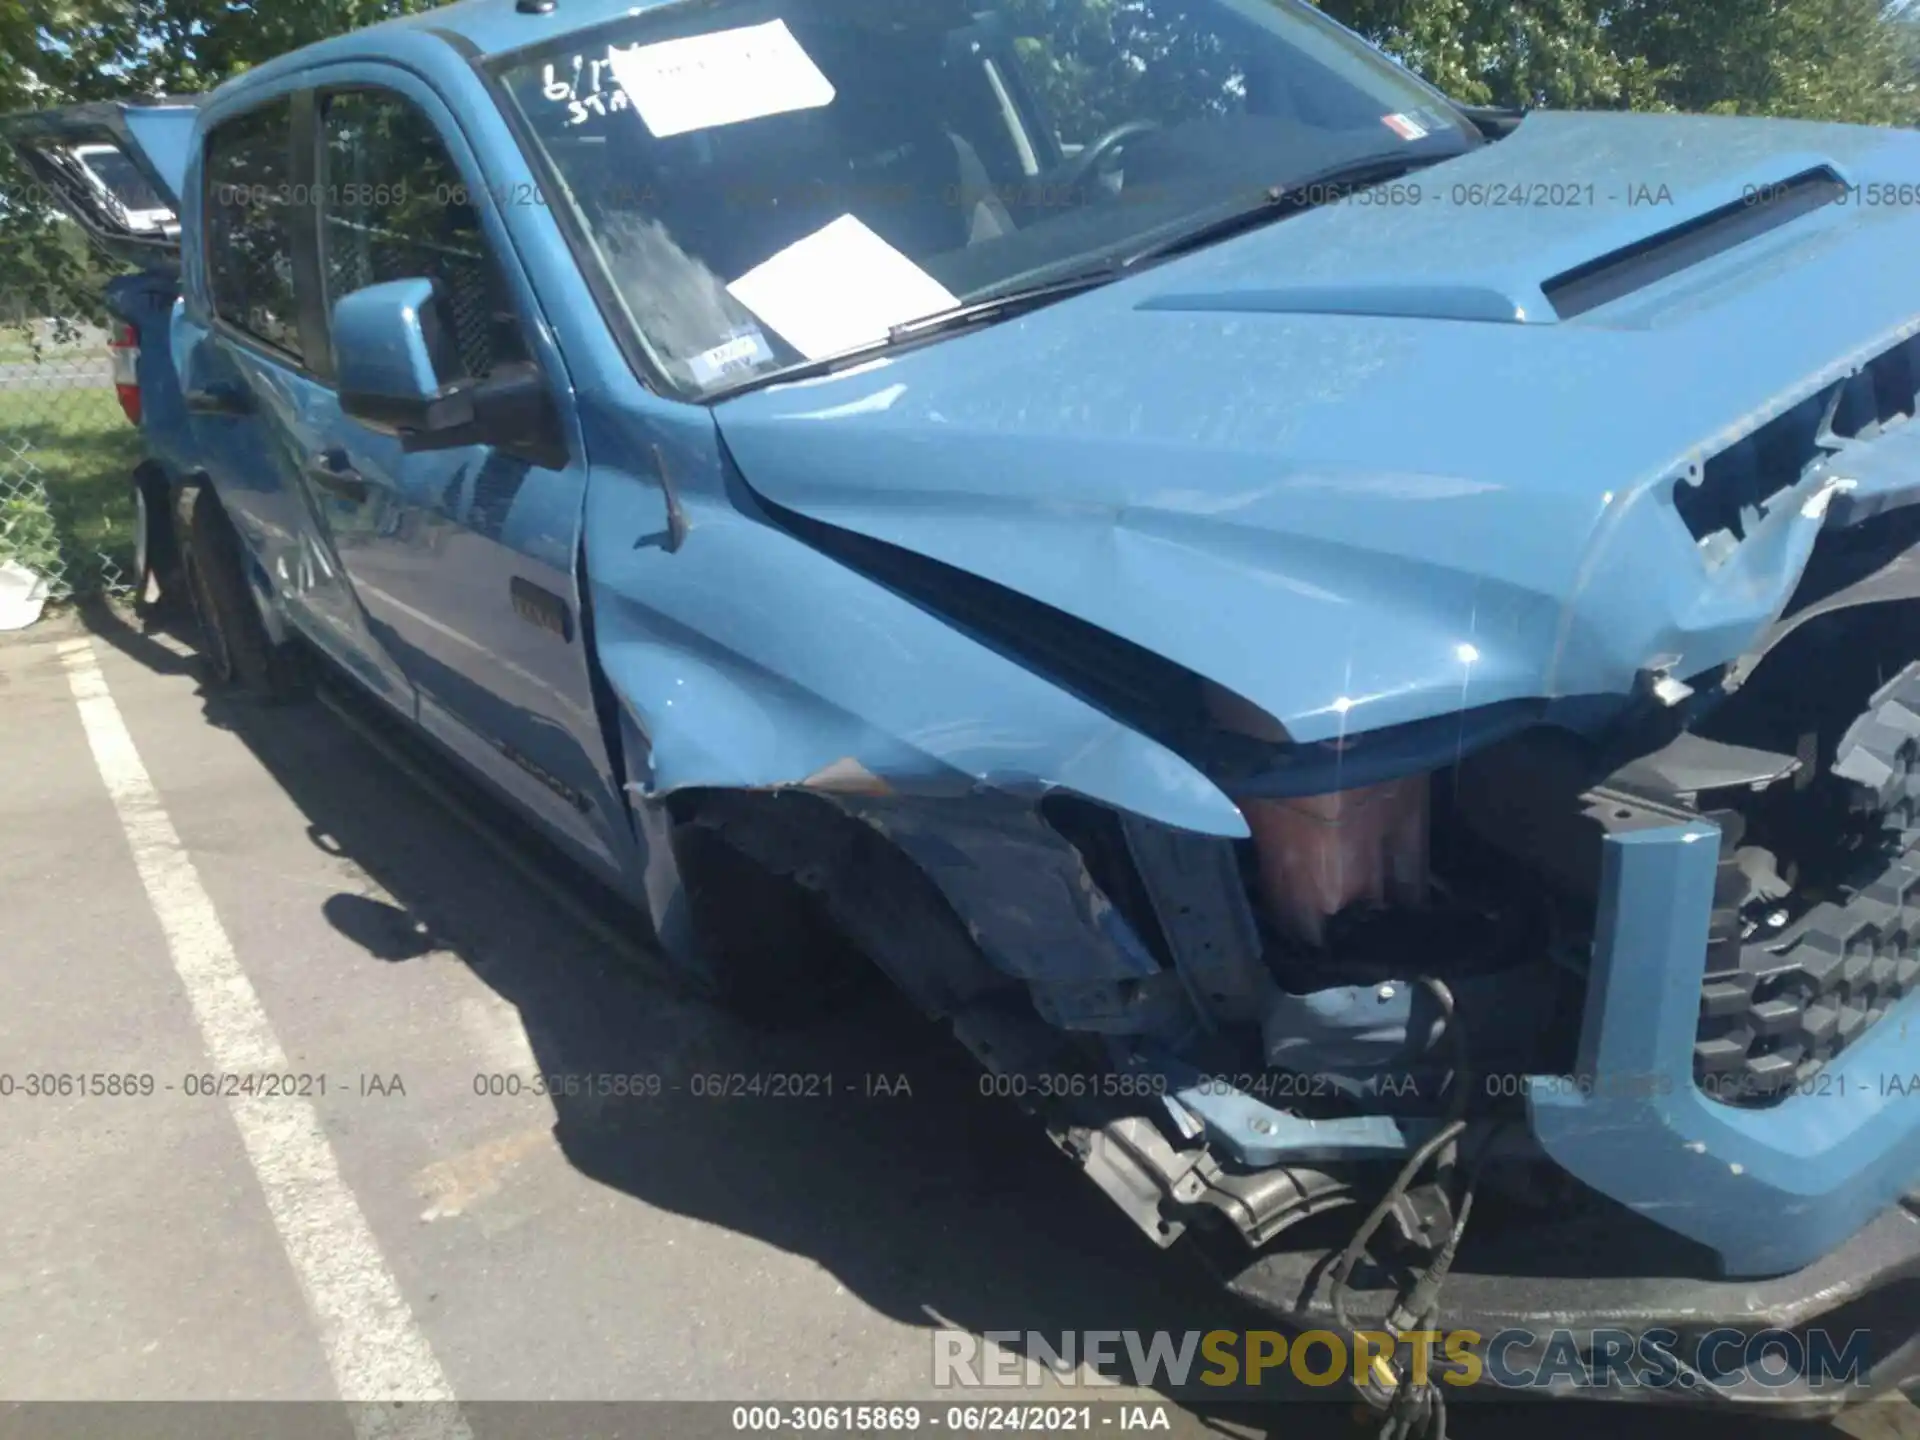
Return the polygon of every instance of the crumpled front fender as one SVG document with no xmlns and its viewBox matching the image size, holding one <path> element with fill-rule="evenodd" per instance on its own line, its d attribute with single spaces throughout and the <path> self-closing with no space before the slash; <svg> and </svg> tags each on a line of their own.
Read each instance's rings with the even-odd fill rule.
<svg viewBox="0 0 1920 1440">
<path fill-rule="evenodd" d="M 960 793 L 981 785 L 1019 794 L 1064 789 L 1188 830 L 1237 837 L 1248 833 L 1235 805 L 1189 762 L 894 593 L 802 543 L 761 517 L 751 495 L 730 479 L 714 436 L 688 425 L 671 446 L 642 444 L 638 430 L 602 413 L 593 434 L 595 465 L 586 503 L 587 571 L 599 662 L 643 744 L 627 761 L 632 786 L 646 796 L 699 787 Z M 664 527 L 663 467 L 687 521 L 684 540 L 673 549 Z"/>
</svg>

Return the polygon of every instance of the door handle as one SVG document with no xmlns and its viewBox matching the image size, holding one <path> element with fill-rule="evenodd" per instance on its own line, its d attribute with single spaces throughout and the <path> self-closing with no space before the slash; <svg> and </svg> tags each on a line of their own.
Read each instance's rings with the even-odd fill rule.
<svg viewBox="0 0 1920 1440">
<path fill-rule="evenodd" d="M 363 475 L 353 467 L 347 453 L 338 446 L 314 453 L 308 460 L 307 473 L 317 486 L 354 504 L 364 503 L 368 494 L 368 485 Z"/>
<path fill-rule="evenodd" d="M 190 414 L 206 416 L 241 416 L 251 413 L 253 408 L 250 394 L 241 387 L 229 382 L 213 382 L 203 387 L 188 389 L 183 396 L 183 403 Z"/>
</svg>

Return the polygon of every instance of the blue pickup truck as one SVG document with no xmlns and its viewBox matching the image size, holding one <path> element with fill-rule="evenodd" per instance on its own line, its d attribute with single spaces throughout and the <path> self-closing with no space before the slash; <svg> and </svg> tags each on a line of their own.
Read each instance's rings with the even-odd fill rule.
<svg viewBox="0 0 1920 1440">
<path fill-rule="evenodd" d="M 111 285 L 124 393 L 152 457 L 135 476 L 146 583 L 191 599 L 213 682 L 280 697 L 321 676 L 450 756 L 632 908 L 632 926 L 708 994 L 778 1011 L 833 993 L 829 959 L 791 937 L 822 923 L 955 1033 L 1155 1245 L 1192 1244 L 1245 1296 L 1298 1327 L 1470 1328 L 1503 1341 L 1483 1380 L 1824 1413 L 1920 1371 L 1920 184 L 1920 134 L 1815 123 L 1466 109 L 1295 0 L 638 0 L 467 0 L 290 53 L 191 100 L 86 105 L 5 122 L 27 165 L 133 271 Z M 1359 1378 L 1376 1406 L 1438 1408 L 1398 1348 Z M 106 146 L 137 171 L 138 204 L 81 174 Z"/>
</svg>

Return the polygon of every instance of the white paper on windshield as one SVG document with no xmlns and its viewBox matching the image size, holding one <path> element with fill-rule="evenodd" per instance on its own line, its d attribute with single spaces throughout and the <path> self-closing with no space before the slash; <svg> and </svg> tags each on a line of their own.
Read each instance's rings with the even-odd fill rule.
<svg viewBox="0 0 1920 1440">
<path fill-rule="evenodd" d="M 808 358 L 823 357 L 884 338 L 892 325 L 952 307 L 957 298 L 853 215 L 845 215 L 793 244 L 732 282 L 727 288 L 731 294 Z"/>
<path fill-rule="evenodd" d="M 606 59 L 620 86 L 652 135 L 662 138 L 771 115 L 824 106 L 834 100 L 834 87 L 780 19 L 767 23 L 628 48 L 610 48 Z"/>
</svg>

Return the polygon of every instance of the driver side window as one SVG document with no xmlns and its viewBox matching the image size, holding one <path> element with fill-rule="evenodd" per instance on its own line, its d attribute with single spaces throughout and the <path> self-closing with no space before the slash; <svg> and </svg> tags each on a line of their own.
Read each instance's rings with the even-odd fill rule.
<svg viewBox="0 0 1920 1440">
<path fill-rule="evenodd" d="M 455 339 L 464 374 L 443 379 L 484 377 L 500 366 L 525 361 L 529 354 L 511 301 L 487 242 L 479 213 L 461 175 L 427 115 L 392 92 L 370 89 L 335 92 L 322 98 L 323 155 L 320 196 L 322 267 L 328 309 L 343 296 L 372 284 L 421 276 L 437 281 L 446 310 L 441 319 Z"/>
</svg>

